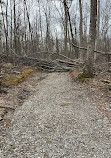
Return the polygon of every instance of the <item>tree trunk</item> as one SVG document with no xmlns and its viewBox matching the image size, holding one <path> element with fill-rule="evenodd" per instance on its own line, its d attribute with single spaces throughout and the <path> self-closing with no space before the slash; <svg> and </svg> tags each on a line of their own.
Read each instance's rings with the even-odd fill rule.
<svg viewBox="0 0 111 158">
<path fill-rule="evenodd" d="M 15 0 L 14 0 L 13 4 L 14 3 L 13 9 L 14 19 L 14 47 L 16 53 L 17 51 L 17 39 L 16 26 L 16 7 Z"/>
<path fill-rule="evenodd" d="M 72 28 L 71 17 L 70 17 L 69 9 L 67 5 L 67 3 L 64 3 L 65 9 L 66 9 L 66 14 L 67 14 L 67 26 L 69 21 L 69 29 L 70 29 L 70 34 L 71 34 L 72 42 L 74 44 L 77 45 L 77 41 L 76 41 L 76 35 L 75 35 L 75 38 L 74 39 L 73 28 Z M 74 48 L 74 51 L 75 51 L 75 57 L 78 58 L 78 48 Z M 67 36 L 66 36 L 67 38 L 66 39 L 67 39 L 66 44 L 65 45 L 67 46 L 68 39 L 67 38 L 69 37 L 67 37 L 68 36 L 68 31 L 67 31 Z M 68 30 L 68 27 L 65 29 Z M 76 34 L 76 33 L 75 33 Z"/>
<path fill-rule="evenodd" d="M 79 25 L 80 33 L 80 47 L 84 46 L 83 45 L 83 24 L 82 19 L 83 21 L 82 9 L 82 5 L 81 0 L 79 0 L 79 4 L 80 12 L 80 27 Z M 83 60 L 83 50 L 80 50 L 80 59 Z"/>
<path fill-rule="evenodd" d="M 12 7 L 10 10 L 11 17 L 10 15 L 10 47 L 12 50 L 13 46 L 12 47 L 13 44 L 12 40 L 13 38 L 13 29 L 12 24 L 13 26 L 12 15 Z M 10 6 L 12 6 L 12 4 L 11 0 L 10 1 Z"/>
<path fill-rule="evenodd" d="M 98 10 L 97 23 L 97 35 L 96 39 L 95 50 L 98 50 L 99 48 L 99 36 L 100 22 L 100 0 L 98 0 Z M 94 55 L 94 60 L 96 60 L 96 51 Z"/>
<path fill-rule="evenodd" d="M 8 58 L 8 0 L 7 0 L 6 5 L 6 52 Z"/>
<path fill-rule="evenodd" d="M 1 40 L 1 31 L 2 25 L 2 21 L 0 19 L 0 42 Z"/>
<path fill-rule="evenodd" d="M 66 56 L 67 54 L 67 48 L 68 50 L 67 45 L 68 40 L 67 42 L 68 38 L 67 37 L 68 33 L 67 35 L 68 26 L 68 22 L 67 9 L 67 4 L 66 0 L 64 0 L 63 4 L 64 2 L 64 7 L 65 17 L 64 30 L 64 37 L 65 35 L 64 40 L 64 51 Z"/>
<path fill-rule="evenodd" d="M 97 0 L 91 0 L 91 4 L 90 17 L 90 26 L 89 39 L 88 43 L 87 56 L 86 63 L 85 67 L 84 72 L 85 73 L 87 77 L 93 77 L 94 74 L 93 73 L 94 67 L 93 69 L 94 63 L 94 53 L 95 45 L 96 33 L 96 29 L 97 13 Z"/>
</svg>

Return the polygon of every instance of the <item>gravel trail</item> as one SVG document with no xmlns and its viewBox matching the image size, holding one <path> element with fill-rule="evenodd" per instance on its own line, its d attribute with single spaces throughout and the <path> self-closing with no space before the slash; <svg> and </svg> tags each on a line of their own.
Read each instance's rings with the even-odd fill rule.
<svg viewBox="0 0 111 158">
<path fill-rule="evenodd" d="M 84 88 L 79 88 L 76 83 L 71 83 L 71 80 L 67 73 L 51 73 L 43 80 L 39 84 L 35 89 L 35 95 L 30 97 L 23 105 L 16 110 L 13 116 L 12 122 L 10 127 L 6 129 L 6 135 L 2 143 L 3 147 L 0 154 L 0 158 L 111 158 L 111 127 L 108 119 L 103 117 L 101 113 L 99 112 L 96 104 L 87 96 L 88 90 Z"/>
</svg>

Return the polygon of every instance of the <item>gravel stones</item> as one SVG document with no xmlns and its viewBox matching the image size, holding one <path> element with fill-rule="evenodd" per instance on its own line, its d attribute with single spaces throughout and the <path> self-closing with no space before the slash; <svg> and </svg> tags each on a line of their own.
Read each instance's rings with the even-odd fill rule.
<svg viewBox="0 0 111 158">
<path fill-rule="evenodd" d="M 12 121 L 12 125 L 6 130 L 7 134 L 2 143 L 2 147 L 1 158 L 55 158 L 111 158 L 111 148 L 110 139 L 111 133 L 108 119 L 102 117 L 101 113 L 99 113 L 97 106 L 87 95 L 87 90 L 77 87 L 79 86 L 75 83 L 72 84 L 69 77 L 67 73 L 50 73 L 47 78 L 40 82 L 40 83 L 35 89 L 35 95 L 30 97 L 24 104 L 15 111 Z M 74 89 L 75 86 L 76 92 Z"/>
</svg>

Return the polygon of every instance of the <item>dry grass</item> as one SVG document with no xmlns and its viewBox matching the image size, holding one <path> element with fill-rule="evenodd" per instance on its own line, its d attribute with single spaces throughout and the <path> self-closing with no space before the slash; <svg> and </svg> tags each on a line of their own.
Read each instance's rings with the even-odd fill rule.
<svg viewBox="0 0 111 158">
<path fill-rule="evenodd" d="M 24 71 L 22 72 L 18 75 L 19 74 L 5 74 L 2 79 L 2 83 L 1 83 L 3 87 L 8 87 L 12 85 L 16 86 L 20 83 L 24 81 L 26 78 L 30 77 L 31 74 L 34 73 L 35 70 L 33 68 L 29 68 L 29 69 L 22 70 Z"/>
<path fill-rule="evenodd" d="M 74 81 L 82 82 L 86 82 L 90 80 L 91 79 L 87 77 L 86 78 L 84 74 L 81 70 L 77 69 L 72 69 L 74 70 L 71 70 L 69 74 L 70 74 L 71 79 Z"/>
</svg>

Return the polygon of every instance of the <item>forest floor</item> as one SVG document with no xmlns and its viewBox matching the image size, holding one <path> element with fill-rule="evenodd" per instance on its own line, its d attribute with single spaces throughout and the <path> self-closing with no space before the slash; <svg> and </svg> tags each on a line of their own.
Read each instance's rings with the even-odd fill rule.
<svg viewBox="0 0 111 158">
<path fill-rule="evenodd" d="M 105 75 L 101 78 L 102 77 L 96 77 L 83 83 L 79 82 L 73 80 L 72 76 L 68 73 L 43 73 L 34 70 L 30 78 L 28 78 L 16 85 L 12 85 L 6 88 L 7 93 L 0 94 L 0 106 L 2 111 L 0 125 L 0 158 L 66 158 L 88 158 L 92 157 L 103 158 L 111 158 L 111 144 L 110 140 L 111 136 L 111 92 L 109 88 L 110 77 Z M 29 67 L 25 67 L 21 70 L 16 70 L 16 73 L 23 71 L 19 74 L 23 74 L 24 70 L 32 70 L 33 68 Z"/>
</svg>

